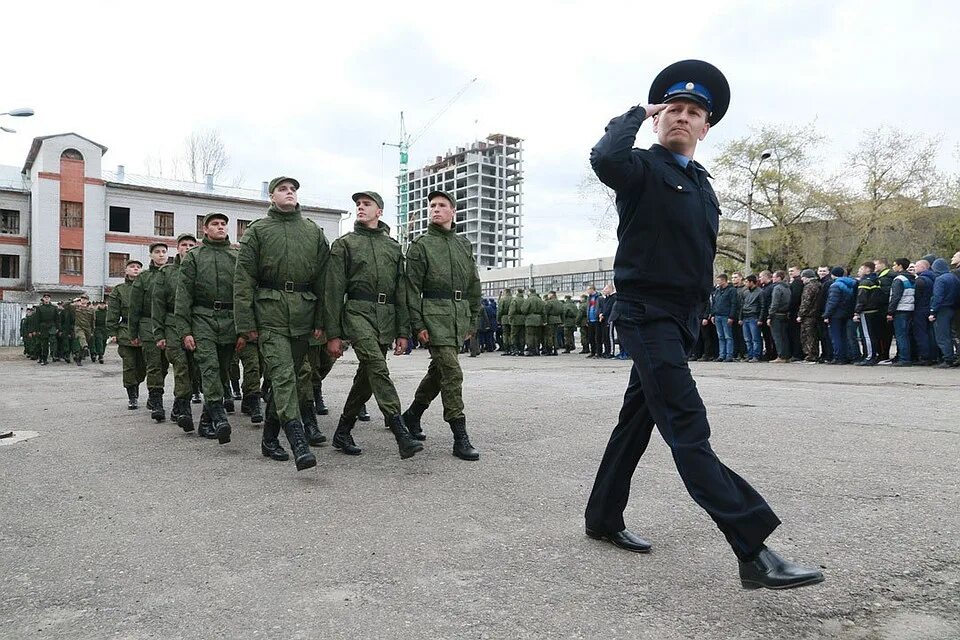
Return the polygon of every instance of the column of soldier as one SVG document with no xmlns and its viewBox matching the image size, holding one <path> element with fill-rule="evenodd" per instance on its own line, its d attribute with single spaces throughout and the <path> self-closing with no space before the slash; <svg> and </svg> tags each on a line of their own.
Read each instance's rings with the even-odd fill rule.
<svg viewBox="0 0 960 640">
<path fill-rule="evenodd" d="M 700 337 L 691 359 L 722 362 L 823 363 L 827 364 L 957 367 L 960 363 L 957 338 L 960 322 L 960 250 L 949 261 L 931 254 L 915 261 L 900 257 L 891 264 L 883 258 L 862 262 L 854 274 L 840 266 L 812 268 L 789 267 L 787 271 L 762 271 L 759 275 L 719 274 L 714 291 L 702 316 Z"/>
<path fill-rule="evenodd" d="M 40 304 L 28 307 L 20 326 L 20 333 L 24 346 L 24 355 L 42 365 L 54 362 L 74 363 L 80 367 L 88 356 L 92 363 L 102 363 L 107 341 L 107 328 L 106 324 L 107 308 L 105 300 L 93 303 L 85 294 L 65 302 L 51 303 L 49 294 L 42 296 Z"/>
<path fill-rule="evenodd" d="M 282 175 L 269 183 L 271 205 L 267 216 L 250 224 L 237 246 L 227 236 L 228 215 L 216 211 L 204 216 L 201 239 L 185 233 L 176 238 L 175 259 L 168 261 L 168 246 L 160 241 L 149 246 L 150 263 L 145 269 L 139 260 L 127 261 L 124 282 L 114 287 L 90 320 L 79 321 L 85 298 L 70 306 L 70 321 L 61 321 L 48 297 L 27 318 L 30 355 L 46 364 L 48 336 L 82 336 L 90 328 L 89 351 L 101 363 L 108 336 L 115 338 L 123 365 L 123 381 L 130 411 L 139 408 L 140 385 L 146 381 L 151 419 L 165 422 L 164 396 L 167 373 L 173 369 L 173 403 L 169 416 L 181 429 L 225 444 L 231 441 L 235 394 L 240 396 L 240 412 L 262 427 L 261 455 L 280 462 L 291 458 L 278 439 L 283 430 L 299 471 L 317 465 L 312 448 L 327 443 L 316 416 L 329 414 L 323 395 L 322 382 L 349 344 L 360 362 L 332 440 L 333 447 L 351 456 L 362 453 L 352 434 L 356 421 L 370 420 L 364 405 L 373 397 L 396 441 L 401 459 L 409 458 L 424 448 L 423 413 L 439 395 L 453 439 L 453 456 L 471 461 L 480 459 L 467 434 L 462 393 L 463 374 L 457 358 L 460 342 L 473 336 L 481 308 L 479 276 L 469 243 L 455 233 L 455 198 L 438 190 L 428 195 L 430 222 L 427 233 L 413 241 L 405 257 L 382 220 L 383 199 L 372 190 L 353 194 L 358 216 L 353 231 L 328 244 L 321 228 L 301 214 L 297 198 L 299 181 Z M 386 363 L 386 353 L 405 354 L 411 335 L 430 351 L 430 366 L 405 411 Z M 194 426 L 192 404 L 202 402 L 199 424 Z M 78 365 L 86 352 L 74 344 Z"/>
</svg>

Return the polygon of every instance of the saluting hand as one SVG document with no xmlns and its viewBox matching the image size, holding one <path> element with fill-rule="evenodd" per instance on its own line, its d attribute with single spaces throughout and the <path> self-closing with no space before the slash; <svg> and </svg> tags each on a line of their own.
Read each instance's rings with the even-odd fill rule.
<svg viewBox="0 0 960 640">
<path fill-rule="evenodd" d="M 643 105 L 643 107 L 647 117 L 651 117 L 657 114 L 667 108 L 668 104 L 646 104 L 648 105 Z"/>
</svg>

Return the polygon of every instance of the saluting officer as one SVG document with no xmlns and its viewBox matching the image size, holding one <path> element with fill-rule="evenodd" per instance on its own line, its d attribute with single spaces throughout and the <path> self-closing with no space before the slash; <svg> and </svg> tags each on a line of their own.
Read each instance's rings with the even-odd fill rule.
<svg viewBox="0 0 960 640">
<path fill-rule="evenodd" d="M 427 345 L 431 358 L 429 367 L 416 392 L 414 401 L 403 415 L 412 434 L 419 435 L 422 431 L 420 424 L 422 415 L 436 396 L 441 395 L 444 420 L 448 422 L 454 435 L 453 455 L 465 460 L 478 460 L 480 455 L 470 442 L 467 432 L 462 395 L 463 374 L 458 360 L 459 345 L 474 333 L 480 308 L 481 288 L 478 272 L 469 240 L 457 235 L 455 225 L 456 202 L 452 196 L 442 191 L 433 191 L 427 196 L 431 221 L 425 234 L 413 240 L 407 252 L 407 289 L 411 327 L 421 344 Z"/>
<path fill-rule="evenodd" d="M 353 231 L 342 236 L 332 243 L 325 281 L 325 326 L 327 334 L 327 351 L 334 359 L 343 356 L 343 339 L 351 343 L 360 363 L 332 441 L 334 447 L 350 455 L 360 454 L 361 450 L 355 443 L 351 433 L 361 406 L 372 394 L 397 442 L 401 458 L 408 458 L 424 448 L 422 443 L 412 437 L 404 422 L 400 400 L 385 360 L 386 352 L 394 345 L 394 355 L 404 355 L 407 346 L 409 323 L 404 277 L 403 255 L 399 243 L 389 236 L 389 227 L 382 222 L 383 200 L 377 192 L 366 191 L 353 194 L 357 216 Z"/>
<path fill-rule="evenodd" d="M 823 581 L 822 572 L 789 563 L 763 544 L 780 522 L 766 502 L 745 480 L 722 464 L 710 447 L 706 411 L 686 361 L 696 340 L 701 309 L 711 292 L 719 214 L 718 200 L 708 180 L 709 174 L 693 158 L 698 143 L 723 116 L 729 103 L 729 85 L 719 70 L 703 61 L 687 60 L 670 65 L 654 80 L 646 106 L 637 106 L 610 121 L 605 134 L 591 152 L 590 163 L 600 180 L 615 191 L 619 217 L 618 246 L 614 268 L 617 297 L 611 319 L 616 321 L 622 345 L 634 360 L 619 419 L 601 462 L 585 514 L 587 535 L 635 552 L 649 552 L 651 544 L 627 530 L 623 518 L 633 474 L 655 424 L 672 451 L 676 466 L 690 495 L 708 513 L 726 537 L 738 559 L 743 588 L 790 588 Z M 647 150 L 632 149 L 639 126 L 650 117 L 659 142 Z"/>
</svg>

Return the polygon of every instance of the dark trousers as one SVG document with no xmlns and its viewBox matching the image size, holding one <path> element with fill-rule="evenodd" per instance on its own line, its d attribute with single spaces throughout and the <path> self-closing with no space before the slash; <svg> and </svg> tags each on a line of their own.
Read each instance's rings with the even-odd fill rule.
<svg viewBox="0 0 960 640">
<path fill-rule="evenodd" d="M 911 328 L 913 316 L 913 311 L 898 311 L 894 313 L 893 327 L 897 348 L 897 356 L 899 361 L 904 362 L 912 362 L 911 343 Z"/>
<path fill-rule="evenodd" d="M 879 341 L 881 332 L 885 323 L 885 316 L 880 312 L 875 312 L 868 314 L 861 314 L 860 319 L 860 324 L 862 335 L 863 349 L 865 353 L 864 358 L 868 360 L 878 360 L 879 356 Z"/>
<path fill-rule="evenodd" d="M 612 350 L 610 327 L 609 321 L 605 320 L 598 324 L 600 337 L 600 354 L 606 356 L 612 355 Z"/>
<path fill-rule="evenodd" d="M 934 352 L 936 348 L 935 337 L 933 333 L 933 325 L 928 321 L 929 312 L 929 308 L 918 311 L 915 310 L 911 329 L 914 341 L 916 345 L 916 351 L 913 355 L 917 361 L 931 361 L 936 359 Z"/>
<path fill-rule="evenodd" d="M 792 312 L 789 316 L 789 322 L 787 327 L 787 331 L 789 343 L 789 353 L 780 355 L 781 357 L 788 358 L 792 357 L 799 360 L 805 358 L 801 337 L 801 328 L 800 323 L 796 322 L 797 314 Z"/>
<path fill-rule="evenodd" d="M 764 346 L 763 351 L 763 359 L 767 360 L 771 360 L 778 357 L 774 340 L 773 331 L 769 319 L 761 328 L 761 334 Z"/>
<path fill-rule="evenodd" d="M 714 326 L 708 322 L 707 326 L 701 326 L 700 337 L 703 347 L 701 356 L 711 360 L 717 358 L 719 353 L 718 349 L 719 347 L 717 333 Z"/>
<path fill-rule="evenodd" d="M 763 498 L 742 478 L 721 463 L 709 445 L 710 429 L 705 410 L 686 360 L 699 332 L 699 310 L 676 310 L 672 313 L 652 304 L 636 304 L 618 300 L 613 311 L 622 344 L 634 361 L 617 426 L 612 433 L 601 462 L 585 513 L 586 527 L 605 534 L 625 529 L 623 513 L 627 504 L 633 474 L 648 444 L 655 424 L 670 448 L 678 471 L 689 494 L 713 519 L 739 558 L 743 558 L 755 552 L 780 522 Z"/>
<path fill-rule="evenodd" d="M 589 350 L 592 355 L 600 355 L 601 343 L 600 322 L 589 322 L 587 326 L 587 333 L 589 346 Z"/>
<path fill-rule="evenodd" d="M 790 359 L 792 354 L 790 338 L 791 325 L 796 327 L 799 333 L 799 325 L 795 322 L 791 322 L 786 314 L 778 314 L 771 317 L 773 336 L 776 346 L 778 357 L 784 359 Z"/>
<path fill-rule="evenodd" d="M 850 320 L 844 317 L 835 317 L 830 319 L 829 329 L 832 345 L 833 359 L 840 362 L 848 362 L 851 358 L 847 351 L 848 337 L 848 324 Z"/>
<path fill-rule="evenodd" d="M 834 359 L 833 346 L 829 325 L 823 322 L 822 317 L 818 316 L 818 331 L 820 343 L 821 356 L 824 361 L 829 361 Z"/>
</svg>

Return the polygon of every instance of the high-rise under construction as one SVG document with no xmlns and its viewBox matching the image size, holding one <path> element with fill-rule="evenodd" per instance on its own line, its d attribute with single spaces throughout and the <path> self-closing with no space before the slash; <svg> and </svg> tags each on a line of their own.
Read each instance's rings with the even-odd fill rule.
<svg viewBox="0 0 960 640">
<path fill-rule="evenodd" d="M 522 247 L 522 139 L 502 134 L 492 134 L 485 139 L 436 157 L 432 164 L 407 173 L 405 184 L 398 185 L 398 202 L 402 204 L 403 191 L 406 187 L 408 213 L 406 241 L 412 240 L 426 232 L 430 220 L 426 195 L 434 189 L 449 192 L 457 201 L 456 231 L 470 240 L 479 268 L 500 268 L 520 266 Z"/>
</svg>

